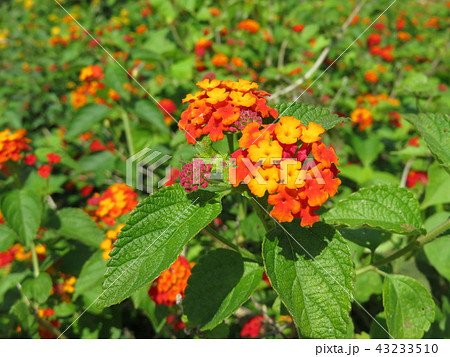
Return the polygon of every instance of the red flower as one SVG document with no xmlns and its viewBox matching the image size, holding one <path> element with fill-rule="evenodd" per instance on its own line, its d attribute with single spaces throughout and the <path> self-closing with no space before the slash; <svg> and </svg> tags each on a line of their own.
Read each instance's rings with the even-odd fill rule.
<svg viewBox="0 0 450 357">
<path fill-rule="evenodd" d="M 298 33 L 302 32 L 305 26 L 302 24 L 297 24 L 293 26 L 292 29 L 293 31 Z"/>
<path fill-rule="evenodd" d="M 35 164 L 36 160 L 36 156 L 33 154 L 29 154 L 25 156 L 24 159 L 25 164 L 30 165 L 30 166 Z"/>
<path fill-rule="evenodd" d="M 380 34 L 376 33 L 372 33 L 372 34 L 368 36 L 367 41 L 367 45 L 370 49 L 372 47 L 380 44 L 382 40 L 382 36 Z"/>
<path fill-rule="evenodd" d="M 100 142 L 100 140 L 96 139 L 94 139 L 91 143 L 90 147 L 91 151 L 95 152 L 98 151 L 103 151 L 108 150 L 113 153 L 115 146 L 113 142 L 109 142 L 105 145 Z"/>
<path fill-rule="evenodd" d="M 172 100 L 168 99 L 163 99 L 158 103 L 159 105 L 159 109 L 165 114 L 167 113 L 172 114 L 177 108 L 175 104 Z"/>
<path fill-rule="evenodd" d="M 263 332 L 264 328 L 263 323 L 264 317 L 263 315 L 259 315 L 252 318 L 244 324 L 244 325 L 240 333 L 241 337 L 246 337 L 255 338 L 257 337 Z"/>
<path fill-rule="evenodd" d="M 271 286 L 271 284 L 266 273 L 267 272 L 263 272 L 263 274 L 262 278 L 264 282 L 266 282 L 269 287 Z"/>
<path fill-rule="evenodd" d="M 38 173 L 41 177 L 46 178 L 48 178 L 52 170 L 51 166 L 47 165 L 43 165 L 38 168 Z"/>
<path fill-rule="evenodd" d="M 84 197 L 85 197 L 89 196 L 92 192 L 94 188 L 92 185 L 86 185 L 88 186 L 84 186 L 80 191 L 81 195 Z"/>
<path fill-rule="evenodd" d="M 428 181 L 428 176 L 426 172 L 422 171 L 417 171 L 411 170 L 408 175 L 406 184 L 408 188 L 412 188 L 415 187 L 418 182 L 423 185 L 427 185 Z"/>
<path fill-rule="evenodd" d="M 178 318 L 174 315 L 169 315 L 166 320 L 167 324 L 170 324 L 173 328 L 175 333 L 185 328 L 185 323 L 183 322 Z"/>
<path fill-rule="evenodd" d="M 61 157 L 57 154 L 52 153 L 48 153 L 47 156 L 49 164 L 57 164 L 61 161 Z"/>
<path fill-rule="evenodd" d="M 14 259 L 14 253 L 9 250 L 2 252 L 0 252 L 0 268 L 4 267 L 6 265 L 10 264 Z"/>
<path fill-rule="evenodd" d="M 420 146 L 419 141 L 418 143 L 419 137 L 415 137 L 411 138 L 408 142 L 408 145 L 411 146 Z"/>
</svg>

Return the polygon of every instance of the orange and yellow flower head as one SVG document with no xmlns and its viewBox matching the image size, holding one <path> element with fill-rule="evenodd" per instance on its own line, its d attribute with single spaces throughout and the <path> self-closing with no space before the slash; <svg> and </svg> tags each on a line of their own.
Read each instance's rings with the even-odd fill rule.
<svg viewBox="0 0 450 357">
<path fill-rule="evenodd" d="M 92 65 L 90 66 L 84 67 L 81 71 L 79 78 L 81 81 L 85 81 L 100 80 L 104 78 L 103 68 L 101 66 L 97 65 Z"/>
<path fill-rule="evenodd" d="M 339 171 L 336 167 L 338 159 L 332 147 L 327 147 L 321 140 L 321 134 L 325 133 L 322 126 L 311 122 L 306 126 L 301 124 L 300 120 L 290 116 L 281 117 L 277 124 L 263 125 L 256 123 L 250 123 L 245 127 L 239 140 L 240 149 L 233 153 L 231 157 L 235 160 L 229 169 L 229 180 L 236 187 L 242 182 L 247 185 L 252 194 L 258 197 L 262 197 L 268 194 L 268 203 L 273 207 L 270 214 L 280 222 L 290 222 L 295 218 L 301 218 L 300 226 L 310 226 L 319 220 L 319 216 L 316 212 L 325 201 L 336 194 L 341 181 L 336 176 Z"/>
<path fill-rule="evenodd" d="M 231 81 L 228 80 L 222 81 L 215 79 L 206 79 L 197 83 L 201 90 L 194 94 L 188 94 L 182 102 L 189 102 L 189 107 L 182 113 L 180 121 L 178 125 L 180 130 L 186 131 L 186 136 L 188 143 L 194 144 L 196 140 L 208 134 L 212 141 L 218 141 L 224 138 L 224 132 L 233 131 L 235 126 L 234 124 L 239 121 L 242 115 L 247 118 L 249 111 L 255 116 L 261 118 L 271 117 L 275 118 L 279 115 L 276 110 L 268 106 L 266 97 L 270 94 L 264 91 L 257 90 L 258 84 L 247 80 Z"/>
<path fill-rule="evenodd" d="M 173 306 L 177 301 L 177 296 L 184 297 L 184 292 L 186 288 L 188 279 L 191 274 L 191 269 L 194 263 L 190 263 L 187 259 L 180 255 L 177 260 L 170 266 L 170 268 L 162 272 L 160 276 L 154 281 L 148 292 L 150 296 L 155 302 L 157 304 L 163 304 L 169 306 Z"/>
<path fill-rule="evenodd" d="M 28 132 L 24 129 L 20 129 L 12 133 L 9 129 L 5 129 L 7 130 L 0 131 L 0 171 L 7 161 L 17 161 L 21 159 L 21 155 L 23 151 L 29 148 L 28 143 L 32 141 L 24 136 Z"/>
<path fill-rule="evenodd" d="M 138 202 L 137 199 L 137 193 L 130 187 L 123 183 L 116 183 L 111 186 L 101 195 L 97 193 L 91 198 L 88 200 L 88 204 L 94 206 L 99 206 L 93 213 L 95 219 L 103 221 L 106 224 L 112 226 L 116 224 L 116 219 L 121 216 L 129 212 L 135 208 Z"/>
<path fill-rule="evenodd" d="M 247 19 L 240 22 L 237 27 L 238 29 L 248 31 L 248 32 L 253 34 L 258 32 L 260 28 L 260 24 L 256 21 L 251 19 Z"/>
<path fill-rule="evenodd" d="M 355 124 L 359 124 L 359 129 L 363 131 L 365 130 L 372 125 L 373 121 L 373 118 L 372 113 L 369 109 L 363 108 L 359 107 L 361 108 L 356 108 L 350 115 L 351 119 Z"/>
</svg>

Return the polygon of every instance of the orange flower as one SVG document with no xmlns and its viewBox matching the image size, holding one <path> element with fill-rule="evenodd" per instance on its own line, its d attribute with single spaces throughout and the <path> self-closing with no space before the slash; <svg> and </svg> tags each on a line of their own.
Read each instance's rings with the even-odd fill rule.
<svg viewBox="0 0 450 357">
<path fill-rule="evenodd" d="M 32 141 L 24 136 L 28 132 L 24 129 L 20 129 L 12 133 L 9 129 L 4 129 L 6 130 L 0 131 L 0 170 L 4 168 L 5 163 L 9 161 L 17 161 L 21 159 L 21 155 L 24 150 L 29 149 L 28 143 Z"/>
<path fill-rule="evenodd" d="M 229 169 L 229 180 L 236 187 L 242 182 L 248 185 L 250 192 L 256 196 L 261 197 L 268 193 L 268 203 L 273 206 L 270 214 L 280 222 L 290 222 L 295 218 L 301 218 L 300 226 L 309 226 L 319 220 L 319 215 L 315 213 L 326 200 L 336 194 L 341 181 L 336 178 L 338 159 L 333 149 L 320 142 L 320 136 L 324 131 L 321 125 L 309 121 L 308 128 L 294 117 L 281 117 L 279 123 L 268 125 L 262 125 L 254 122 L 247 125 L 242 132 L 242 136 L 239 142 L 240 149 L 231 155 L 235 162 Z"/>
<path fill-rule="evenodd" d="M 376 83 L 378 80 L 378 74 L 373 70 L 369 70 L 365 73 L 364 77 L 367 82 Z"/>
<path fill-rule="evenodd" d="M 220 9 L 213 7 L 212 6 L 209 10 L 210 14 L 213 16 L 219 16 L 221 13 Z"/>
<path fill-rule="evenodd" d="M 113 89 L 111 87 L 108 91 L 108 95 L 110 99 L 115 100 L 115 101 L 120 99 L 120 97 L 119 93 L 118 93 Z"/>
<path fill-rule="evenodd" d="M 81 71 L 79 78 L 82 81 L 86 81 L 99 80 L 104 78 L 103 69 L 101 66 L 96 65 L 92 65 L 90 66 L 84 67 Z"/>
<path fill-rule="evenodd" d="M 169 306 L 173 306 L 177 301 L 178 296 L 182 298 L 184 297 L 184 292 L 186 288 L 188 279 L 191 274 L 191 269 L 194 264 L 189 262 L 186 258 L 179 256 L 177 260 L 170 266 L 170 268 L 162 272 L 160 276 L 154 281 L 148 292 L 150 296 L 155 302 L 157 304 L 163 304 Z"/>
<path fill-rule="evenodd" d="M 136 29 L 136 33 L 140 34 L 146 32 L 147 30 L 147 26 L 143 24 L 139 25 Z"/>
<path fill-rule="evenodd" d="M 434 28 L 439 29 L 440 27 L 440 18 L 436 16 L 432 16 L 434 17 L 430 17 L 425 23 L 425 26 L 429 28 Z"/>
<path fill-rule="evenodd" d="M 239 79 L 239 81 L 222 81 L 215 79 L 212 80 L 206 79 L 197 83 L 201 90 L 194 94 L 188 94 L 183 102 L 190 102 L 188 109 L 183 112 L 178 126 L 180 130 L 185 130 L 188 143 L 194 144 L 196 139 L 208 134 L 212 141 L 217 141 L 223 139 L 225 131 L 234 131 L 240 127 L 241 119 L 256 118 L 255 120 L 270 117 L 276 118 L 278 114 L 275 110 L 267 106 L 267 101 L 265 97 L 269 93 L 262 91 L 257 91 L 258 84 L 245 80 Z"/>
<path fill-rule="evenodd" d="M 360 130 L 364 130 L 368 127 L 372 125 L 373 121 L 373 117 L 371 111 L 365 108 L 356 108 L 351 114 L 351 119 L 355 124 L 359 124 L 359 128 Z"/>
<path fill-rule="evenodd" d="M 97 220 L 101 220 L 106 224 L 111 226 L 115 225 L 117 218 L 129 212 L 135 208 L 138 202 L 137 199 L 137 193 L 130 187 L 123 183 L 116 183 L 111 186 L 101 195 L 97 193 L 93 197 L 88 200 L 88 204 L 94 206 L 99 206 L 93 213 L 94 218 Z"/>
<path fill-rule="evenodd" d="M 227 55 L 220 53 L 218 53 L 214 55 L 211 60 L 212 64 L 217 67 L 222 67 L 227 65 L 228 63 L 228 56 L 225 56 Z"/>
<path fill-rule="evenodd" d="M 410 34 L 407 32 L 402 31 L 397 34 L 397 38 L 402 41 L 407 41 L 411 40 L 411 34 Z"/>
<path fill-rule="evenodd" d="M 260 27 L 259 23 L 256 21 L 251 19 L 247 19 L 240 22 L 237 27 L 239 29 L 247 31 L 253 34 L 259 31 Z"/>
<path fill-rule="evenodd" d="M 244 60 L 243 62 L 242 58 L 238 57 L 232 57 L 231 60 L 232 64 L 237 67 L 243 67 L 244 65 Z"/>
</svg>

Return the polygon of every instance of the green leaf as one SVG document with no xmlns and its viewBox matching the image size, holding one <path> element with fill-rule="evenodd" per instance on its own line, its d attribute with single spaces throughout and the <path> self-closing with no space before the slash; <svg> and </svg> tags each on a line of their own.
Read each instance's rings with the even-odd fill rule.
<svg viewBox="0 0 450 357">
<path fill-rule="evenodd" d="M 419 234 L 423 232 L 421 216 L 418 201 L 410 190 L 392 185 L 379 185 L 361 189 L 348 197 L 338 202 L 336 206 L 322 216 L 327 223 L 352 227 L 372 227 L 399 234 Z"/>
<path fill-rule="evenodd" d="M 425 197 L 420 207 L 423 209 L 434 205 L 446 203 L 450 203 L 450 175 L 446 171 L 439 167 L 438 163 L 436 162 L 428 169 L 428 178 L 429 180 L 425 192 Z"/>
<path fill-rule="evenodd" d="M 4 224 L 0 224 L 0 252 L 2 252 L 9 249 L 14 243 L 17 238 L 17 236 L 15 232 L 7 226 Z"/>
<path fill-rule="evenodd" d="M 309 122 L 313 122 L 321 125 L 326 130 L 328 130 L 339 124 L 344 123 L 349 121 L 349 118 L 340 117 L 336 114 L 332 114 L 328 109 L 322 107 L 318 107 L 311 105 L 303 103 L 293 102 L 295 103 L 284 103 L 275 105 L 274 108 L 278 110 L 279 116 L 292 116 L 300 120 L 303 125 L 307 126 Z"/>
<path fill-rule="evenodd" d="M 57 212 L 60 223 L 57 231 L 68 238 L 77 240 L 87 245 L 99 248 L 101 242 L 104 240 L 104 234 L 102 231 L 87 213 L 77 208 L 64 208 Z"/>
<path fill-rule="evenodd" d="M 390 238 L 390 234 L 388 232 L 367 228 L 349 229 L 351 228 L 343 228 L 339 230 L 344 238 L 357 244 L 360 246 L 366 247 L 373 251 L 382 243 Z"/>
<path fill-rule="evenodd" d="M 106 270 L 106 261 L 102 257 L 102 251 L 97 251 L 86 261 L 81 270 L 79 277 L 78 277 L 74 287 L 75 288 L 74 297 L 75 300 L 78 297 L 94 290 L 98 291 L 98 296 L 101 292 L 101 287 L 103 279 L 103 276 Z"/>
<path fill-rule="evenodd" d="M 382 152 L 384 148 L 383 144 L 377 136 L 373 135 L 366 135 L 363 137 L 356 135 L 351 135 L 350 139 L 355 152 L 358 157 L 361 161 L 364 166 L 369 166 L 377 159 L 378 155 Z"/>
<path fill-rule="evenodd" d="M 151 282 L 156 278 L 176 260 L 186 243 L 215 218 L 221 212 L 221 205 L 212 193 L 200 191 L 187 195 L 181 185 L 177 184 L 162 189 L 144 200 L 131 212 L 130 217 L 115 243 L 115 248 L 111 251 L 103 286 L 104 292 L 99 301 L 98 306 L 105 307 L 120 302 L 144 285 Z"/>
<path fill-rule="evenodd" d="M 28 191 L 24 190 L 14 190 L 7 193 L 3 198 L 1 204 L 1 210 L 6 222 L 17 234 L 21 242 L 27 246 L 35 237 L 41 221 L 42 211 L 42 204 L 39 197 Z"/>
<path fill-rule="evenodd" d="M 26 303 L 22 300 L 17 300 L 10 310 L 10 314 L 14 316 L 17 320 L 23 330 L 31 335 L 37 331 L 38 325 L 36 320 Z"/>
<path fill-rule="evenodd" d="M 450 235 L 448 234 L 440 237 L 428 243 L 424 246 L 424 251 L 427 258 L 431 265 L 444 277 L 450 282 Z M 425 226 L 428 232 L 449 218 L 449 212 L 439 212 L 432 216 L 425 222 Z"/>
<path fill-rule="evenodd" d="M 354 299 L 360 303 L 364 303 L 368 301 L 373 294 L 381 294 L 383 285 L 382 280 L 379 274 L 373 271 L 369 271 L 362 274 L 356 276 L 355 284 L 355 288 L 353 293 Z"/>
<path fill-rule="evenodd" d="M 117 63 L 110 61 L 105 70 L 105 82 L 106 88 L 115 90 L 120 96 L 126 100 L 129 100 L 130 96 L 130 93 L 124 89 L 123 85 L 129 81 L 127 75 L 121 67 Z"/>
<path fill-rule="evenodd" d="M 72 303 L 62 302 L 61 304 L 55 305 L 53 309 L 54 309 L 56 316 L 61 317 L 65 317 L 69 316 L 73 314 L 77 311 L 77 307 L 76 305 Z"/>
<path fill-rule="evenodd" d="M 450 174 L 450 116 L 446 114 L 420 114 L 416 115 L 410 114 L 405 114 L 404 116 L 410 123 L 414 125 L 424 139 L 432 153 L 435 157 Z"/>
<path fill-rule="evenodd" d="M 156 104 L 148 100 L 141 100 L 136 103 L 135 112 L 138 117 L 155 126 L 156 129 L 162 133 L 169 133 L 170 131 L 169 127 L 164 123 L 164 115 Z"/>
<path fill-rule="evenodd" d="M 52 287 L 52 280 L 50 276 L 46 273 L 40 273 L 39 277 L 33 278 L 29 278 L 23 282 L 22 286 L 22 290 L 24 294 L 27 298 L 32 300 L 38 303 L 44 303 L 50 295 Z"/>
<path fill-rule="evenodd" d="M 66 134 L 67 138 L 73 138 L 91 129 L 93 125 L 97 123 L 103 119 L 109 114 L 110 110 L 106 105 L 99 104 L 95 103 L 91 103 L 84 106 L 77 111 L 70 122 L 68 126 Z"/>
<path fill-rule="evenodd" d="M 192 58 L 187 58 L 183 60 L 175 63 L 170 67 L 170 73 L 173 78 L 175 78 L 180 81 L 185 81 L 192 80 L 193 76 L 193 70 L 195 67 L 195 60 Z"/>
<path fill-rule="evenodd" d="M 386 314 L 386 319 L 389 332 L 394 338 L 398 339 L 413 338 L 417 339 L 422 337 L 429 328 L 434 319 L 435 311 L 435 306 L 430 292 L 421 284 L 417 281 L 409 277 L 400 275 L 388 275 L 385 280 L 383 288 L 383 303 Z"/>
<path fill-rule="evenodd" d="M 188 318 L 189 322 L 199 326 L 201 330 L 209 330 L 214 328 L 238 309 L 242 304 L 248 300 L 256 287 L 262 281 L 263 268 L 256 262 L 245 259 L 238 253 L 234 251 L 226 249 L 216 249 L 203 256 L 200 260 L 194 267 L 190 276 L 183 301 L 183 309 Z"/>
<path fill-rule="evenodd" d="M 11 272 L 6 275 L 1 277 L 0 282 L 0 312 L 7 311 L 14 303 L 16 301 L 21 298 L 19 291 L 17 288 L 17 283 L 19 283 L 31 272 L 27 271 L 19 272 Z"/>
<path fill-rule="evenodd" d="M 285 230 L 278 227 L 268 233 L 263 243 L 263 257 L 269 279 L 273 287 L 289 311 L 302 337 L 315 338 L 342 338 L 346 335 L 351 305 L 351 294 L 353 289 L 354 269 L 349 249 L 345 241 L 339 233 L 331 227 L 321 222 L 316 223 L 312 228 L 305 228 L 299 227 L 298 222 L 283 225 Z"/>
</svg>

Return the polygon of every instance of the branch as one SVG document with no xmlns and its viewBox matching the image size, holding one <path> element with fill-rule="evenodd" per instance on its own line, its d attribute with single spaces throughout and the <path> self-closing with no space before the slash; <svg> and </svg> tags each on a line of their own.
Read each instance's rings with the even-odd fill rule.
<svg viewBox="0 0 450 357">
<path fill-rule="evenodd" d="M 326 58 L 329 53 L 346 31 L 349 26 L 355 15 L 359 13 L 362 8 L 367 0 L 362 0 L 354 9 L 342 26 L 333 40 L 332 40 L 331 44 L 324 48 L 324 49 L 315 62 L 311 68 L 306 72 L 304 76 L 300 78 L 291 85 L 273 94 L 268 100 L 272 100 L 291 91 L 295 89 L 309 79 L 320 66 Z M 332 65 L 331 64 L 327 69 Z"/>
<path fill-rule="evenodd" d="M 341 85 L 333 99 L 331 104 L 330 105 L 329 110 L 334 113 L 334 109 L 339 99 L 342 94 L 344 89 L 346 86 L 348 82 L 348 77 L 346 76 L 344 76 L 342 80 Z"/>
<path fill-rule="evenodd" d="M 284 63 L 284 59 L 287 45 L 288 45 L 288 40 L 286 39 L 284 39 L 280 47 L 278 58 L 277 68 L 280 69 L 283 67 Z"/>
<path fill-rule="evenodd" d="M 411 159 L 406 162 L 406 163 L 403 170 L 400 185 L 398 185 L 402 188 L 406 186 L 406 184 L 407 178 L 411 168 L 414 159 Z"/>
<path fill-rule="evenodd" d="M 28 308 L 30 309 L 38 324 L 53 334 L 53 335 L 58 336 L 62 339 L 66 339 L 67 338 L 58 328 L 53 325 L 48 321 L 39 317 L 38 312 L 36 307 L 33 307 L 30 301 L 27 296 L 23 293 L 21 284 L 19 283 L 18 282 L 17 287 L 18 289 L 22 295 L 24 301 Z"/>
<path fill-rule="evenodd" d="M 176 42 L 185 53 L 189 54 L 190 52 L 183 43 L 180 38 L 176 28 L 175 25 L 173 25 L 173 23 L 169 25 L 169 27 L 174 38 Z"/>
<path fill-rule="evenodd" d="M 419 237 L 410 243 L 408 245 L 389 256 L 362 268 L 356 271 L 356 275 L 361 274 L 371 270 L 377 270 L 378 267 L 385 265 L 397 259 L 402 256 L 419 248 L 432 241 L 447 231 L 450 227 L 450 219 L 449 219 L 433 229 L 428 233 Z"/>
</svg>

